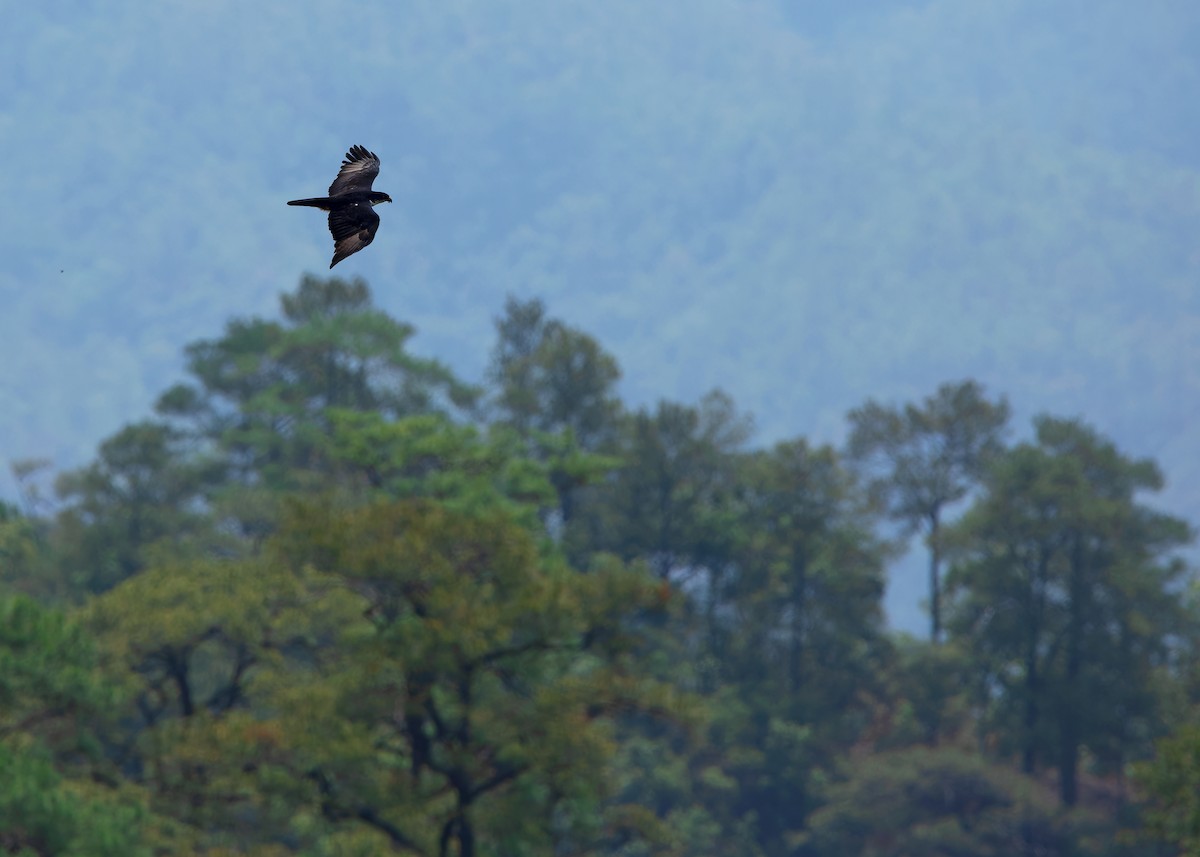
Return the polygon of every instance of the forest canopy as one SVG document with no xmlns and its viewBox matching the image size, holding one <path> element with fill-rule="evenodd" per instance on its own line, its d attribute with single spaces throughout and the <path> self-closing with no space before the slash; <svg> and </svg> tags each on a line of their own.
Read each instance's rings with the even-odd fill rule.
<svg viewBox="0 0 1200 857">
<path fill-rule="evenodd" d="M 731 390 L 632 409 L 615 393 L 621 367 L 593 336 L 552 315 L 541 301 L 510 298 L 497 317 L 486 377 L 473 383 L 409 349 L 414 328 L 378 309 L 365 281 L 305 277 L 273 318 L 241 318 L 185 348 L 186 379 L 162 392 L 155 410 L 106 438 L 90 464 L 53 479 L 29 461 L 18 466 L 23 502 L 0 507 L 0 841 L 7 852 L 45 854 L 779 855 L 906 854 L 1150 855 L 1199 852 L 1194 799 L 1200 779 L 1197 582 L 1180 552 L 1193 540 L 1192 525 L 1153 506 L 1164 474 L 1077 419 L 1043 414 L 1027 432 L 1010 425 L 1008 401 L 969 379 L 948 381 L 920 402 L 867 402 L 847 415 L 852 429 L 844 450 L 795 437 L 760 447 Z M 925 640 L 887 631 L 880 604 L 888 565 L 915 534 L 931 556 L 931 629 Z"/>
</svg>

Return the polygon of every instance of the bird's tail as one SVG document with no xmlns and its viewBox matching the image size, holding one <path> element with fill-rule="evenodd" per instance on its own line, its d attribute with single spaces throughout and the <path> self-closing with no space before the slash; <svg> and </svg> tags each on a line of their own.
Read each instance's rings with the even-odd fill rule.
<svg viewBox="0 0 1200 857">
<path fill-rule="evenodd" d="M 296 206 L 305 206 L 316 207 L 325 210 L 329 210 L 331 200 L 326 196 L 321 198 L 311 198 L 288 201 L 286 204 Z"/>
</svg>

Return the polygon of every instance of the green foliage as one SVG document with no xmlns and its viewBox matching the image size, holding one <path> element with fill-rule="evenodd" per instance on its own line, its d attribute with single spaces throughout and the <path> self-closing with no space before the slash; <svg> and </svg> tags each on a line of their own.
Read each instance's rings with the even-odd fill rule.
<svg viewBox="0 0 1200 857">
<path fill-rule="evenodd" d="M 1192 724 L 1157 742 L 1155 759 L 1139 766 L 1137 770 L 1137 780 L 1148 796 L 1146 818 L 1149 831 L 1176 846 L 1183 857 L 1195 857 L 1200 854 L 1200 725 Z"/>
<path fill-rule="evenodd" d="M 46 571 L 44 537 L 39 527 L 39 522 L 25 515 L 14 505 L 0 502 L 0 585 L 17 586 L 23 588 L 36 588 L 39 573 Z"/>
<path fill-rule="evenodd" d="M 930 553 L 930 639 L 939 643 L 942 629 L 941 596 L 942 517 L 946 509 L 964 498 L 983 475 L 989 463 L 1000 453 L 1009 411 L 1007 401 L 989 402 L 977 382 L 967 381 L 956 384 L 944 384 L 918 408 L 910 403 L 902 411 L 870 401 L 850 413 L 851 432 L 847 445 L 848 456 L 868 475 L 870 488 L 890 517 L 901 522 L 908 532 L 924 530 Z"/>
<path fill-rule="evenodd" d="M 855 854 L 867 857 L 901 854 L 916 857 L 939 857 L 958 854 L 1002 857 L 1015 854 L 1077 855 L 1105 853 L 1076 845 L 1079 832 L 1096 825 L 1096 821 L 1058 813 L 1041 786 L 1014 773 L 987 765 L 979 758 L 955 749 L 917 749 L 874 755 L 850 765 L 847 778 L 829 789 L 826 805 L 813 814 L 811 832 L 797 839 L 817 855 Z"/>
<path fill-rule="evenodd" d="M 0 744 L 0 822 L 0 846 L 6 853 L 72 857 L 107 857 L 116 854 L 134 856 L 152 854 L 151 850 L 140 843 L 139 828 L 143 813 L 139 808 L 96 797 L 86 786 L 65 783 L 55 770 L 49 756 L 43 749 Z"/>
<path fill-rule="evenodd" d="M 595 451 L 609 446 L 620 406 L 613 389 L 621 374 L 615 359 L 601 348 L 594 338 L 556 319 L 547 318 L 541 300 L 522 302 L 510 296 L 506 303 L 504 316 L 496 320 L 497 338 L 489 374 L 497 390 L 495 406 L 502 422 L 514 426 L 523 436 L 535 431 L 552 434 L 570 430 L 583 449 Z"/>
<path fill-rule="evenodd" d="M 183 825 L 181 837 L 215 847 L 226 840 L 264 844 L 285 835 L 294 821 L 295 809 L 275 796 L 273 785 L 282 775 L 268 765 L 279 760 L 283 740 L 274 700 L 262 687 L 288 679 L 304 688 L 304 665 L 311 663 L 314 651 L 331 643 L 345 625 L 359 619 L 354 599 L 266 562 L 197 561 L 165 565 L 143 572 L 90 603 L 83 616 L 98 638 L 106 672 L 123 687 L 127 703 L 104 718 L 104 738 L 116 767 L 137 772 L 133 779 L 148 792 L 152 810 Z M 308 796 L 308 790 L 289 788 L 292 801 Z"/>
<path fill-rule="evenodd" d="M 66 717 L 76 712 L 94 710 L 103 700 L 104 696 L 92 673 L 93 655 L 91 643 L 76 624 L 68 621 L 61 613 L 42 608 L 26 597 L 0 595 L 0 738 L 26 732 L 38 724 Z"/>
<path fill-rule="evenodd" d="M 220 710 L 236 705 L 244 695 L 246 675 L 271 647 L 281 643 L 275 624 L 294 610 L 299 582 L 264 565 L 209 561 L 164 566 L 146 571 L 92 602 L 83 614 L 92 630 L 102 639 L 104 656 L 116 667 L 132 670 L 145 685 L 139 707 L 150 723 L 169 713 L 189 717 L 203 706 Z"/>
<path fill-rule="evenodd" d="M 358 764 L 342 748 L 315 745 L 304 750 L 329 818 L 354 806 L 358 818 L 387 832 L 393 843 L 416 842 L 429 851 L 438 837 L 454 840 L 465 855 L 473 842 L 588 840 L 602 832 L 616 714 L 640 710 L 667 715 L 677 706 L 670 691 L 640 677 L 630 649 L 639 636 L 631 620 L 655 604 L 653 588 L 638 574 L 607 564 L 582 577 L 539 551 L 533 538 L 498 511 L 472 516 L 428 502 L 385 502 L 340 511 L 309 505 L 298 505 L 278 541 L 281 554 L 292 567 L 309 563 L 361 596 L 364 621 L 347 629 L 335 662 L 329 727 L 368 755 Z M 310 725 L 305 732 L 327 733 Z"/>
<path fill-rule="evenodd" d="M 990 715 L 1019 750 L 1026 773 L 1045 761 L 1057 767 L 1064 802 L 1076 801 L 1079 754 L 1083 745 L 1110 767 L 1118 768 L 1161 727 L 1153 684 L 1157 669 L 1168 663 L 1174 639 L 1191 637 L 1193 622 L 1177 592 L 1185 568 L 1175 553 L 1192 538 L 1187 524 L 1139 503 L 1136 494 L 1161 487 L 1161 476 L 1152 461 L 1128 459 L 1112 444 L 1079 422 L 1039 418 L 1036 442 L 1021 444 L 1002 457 L 985 481 L 985 493 L 964 518 L 953 537 L 959 554 L 948 583 L 955 598 L 952 629 L 977 654 L 991 700 Z"/>
<path fill-rule="evenodd" d="M 615 452 L 623 464 L 612 477 L 584 496 L 584 512 L 578 537 L 589 550 L 607 550 L 627 559 L 644 559 L 664 581 L 676 575 L 718 571 L 730 539 L 727 502 L 731 493 L 735 452 L 747 441 L 751 427 L 748 418 L 738 413 L 730 396 L 715 390 L 694 407 L 661 401 L 653 412 L 643 408 L 624 421 Z"/>
<path fill-rule="evenodd" d="M 876 689 L 876 674 L 887 648 L 882 639 L 883 549 L 869 532 L 869 522 L 852 480 L 830 448 L 811 449 L 804 441 L 791 441 L 746 457 L 738 476 L 738 538 L 725 584 L 724 597 L 736 612 L 737 622 L 721 629 L 727 673 L 776 702 L 770 705 L 798 723 L 821 723 L 821 734 L 837 743 L 853 739 L 862 725 L 863 706 Z"/>
<path fill-rule="evenodd" d="M 931 747 L 965 737 L 971 726 L 975 692 L 970 684 L 978 665 L 969 652 L 953 643 L 940 645 L 900 636 L 895 642 L 896 658 L 888 692 L 891 696 L 891 720 L 888 733 L 881 741 L 883 748 L 901 747 L 922 743 Z"/>
<path fill-rule="evenodd" d="M 599 840 L 622 809 L 611 802 L 616 718 L 635 712 L 671 720 L 685 708 L 672 690 L 640 675 L 633 648 L 643 636 L 638 624 L 659 605 L 657 592 L 643 576 L 610 562 L 580 576 L 540 549 L 536 538 L 496 504 L 457 510 L 452 498 L 344 504 L 294 501 L 267 556 L 247 563 L 202 563 L 152 568 L 112 590 L 88 608 L 88 622 L 100 636 L 106 661 L 127 687 L 133 706 L 110 726 L 112 744 L 128 747 L 122 766 L 135 764 L 158 812 L 180 820 L 211 848 L 231 839 L 261 845 L 293 838 L 314 849 L 399 847 L 437 853 L 438 841 L 455 841 L 463 853 L 495 854 L 490 843 L 525 843 L 524 847 Z"/>
<path fill-rule="evenodd" d="M 330 461 L 348 475 L 353 483 L 365 484 L 382 496 L 430 498 L 462 510 L 480 510 L 501 505 L 516 514 L 532 515 L 552 501 L 554 494 L 550 479 L 552 462 L 548 464 L 525 457 L 524 445 L 516 435 L 503 429 L 491 430 L 485 437 L 473 426 L 457 425 L 441 414 L 425 414 L 387 422 L 377 414 L 338 410 L 330 412 Z"/>
<path fill-rule="evenodd" d="M 128 425 L 100 448 L 96 462 L 59 480 L 64 506 L 54 515 L 27 489 L 21 510 L 0 505 L 0 580 L 19 590 L 85 603 L 69 619 L 22 596 L 0 596 L 0 765 L 0 846 L 39 853 L 408 854 L 444 857 L 540 857 L 544 855 L 818 857 L 828 854 L 1121 854 L 1114 830 L 1123 821 L 1135 843 L 1139 816 L 1127 806 L 1123 770 L 1191 710 L 1200 619 L 1183 593 L 1188 525 L 1138 502 L 1162 476 L 1078 422 L 1040 418 L 1034 439 L 1003 452 L 998 445 L 1008 407 L 986 401 L 974 381 L 951 385 L 902 412 L 870 403 L 852 413 L 848 456 L 797 437 L 761 449 L 749 445 L 751 422 L 724 393 L 627 412 L 615 396 L 616 362 L 589 336 L 547 316 L 542 303 L 510 300 L 498 325 L 486 415 L 473 407 L 478 391 L 406 349 L 414 331 L 374 308 L 365 283 L 307 278 L 282 300 L 282 319 L 231 322 L 222 338 L 188 347 L 190 381 L 163 395 L 157 420 Z M 881 603 L 890 544 L 880 531 L 882 515 L 928 527 L 931 548 L 951 551 L 949 642 L 922 643 L 885 634 Z M 1138 775 L 1150 829 L 1183 847 L 1190 841 L 1190 732 L 1182 729 Z M 960 524 L 940 533 L 941 514 L 979 489 Z"/>
<path fill-rule="evenodd" d="M 599 457 L 599 453 L 613 451 L 622 409 L 614 388 L 621 374 L 617 363 L 591 336 L 548 316 L 540 299 L 522 302 L 509 296 L 503 317 L 496 319 L 497 340 L 488 373 L 495 390 L 492 403 L 499 424 L 513 430 L 527 445 L 529 454 L 549 465 L 548 475 L 558 499 L 554 510 L 543 508 L 544 518 L 553 513 L 560 528 L 568 528 L 575 517 L 579 490 L 619 462 Z"/>
<path fill-rule="evenodd" d="M 87 748 L 89 736 L 76 727 L 93 721 L 103 705 L 111 703 L 114 695 L 96 679 L 92 644 L 77 625 L 25 597 L 0 595 L 0 772 L 0 849 L 17 854 L 70 855 L 149 854 L 139 844 L 143 811 L 135 803 L 81 777 L 66 780 L 57 766 L 68 756 L 77 758 L 71 768 L 80 768 L 79 751 Z"/>
<path fill-rule="evenodd" d="M 185 436 L 171 426 L 159 422 L 145 421 L 125 427 L 101 445 L 96 463 L 60 477 L 55 488 L 68 507 L 60 519 L 58 548 L 65 553 L 61 563 L 71 568 L 74 587 L 90 593 L 103 592 L 146 567 L 148 548 L 162 541 L 172 541 L 171 551 L 182 552 L 205 533 L 207 520 L 198 507 L 204 495 L 221 475 L 221 467 L 205 457 L 189 457 Z"/>
<path fill-rule="evenodd" d="M 871 488 L 880 495 L 888 514 L 915 529 L 924 521 L 936 517 L 943 508 L 962 499 L 1001 449 L 1001 437 L 1010 412 L 1006 401 L 988 402 L 977 382 L 967 381 L 956 384 L 944 384 L 919 407 L 908 403 L 902 411 L 870 401 L 849 413 L 851 432 L 847 453 L 873 477 Z"/>
<path fill-rule="evenodd" d="M 365 282 L 305 276 L 295 293 L 282 295 L 283 322 L 255 319 L 230 322 L 222 339 L 197 342 L 187 347 L 188 367 L 195 383 L 175 386 L 160 398 L 158 409 L 163 415 L 181 423 L 192 436 L 216 447 L 235 478 L 253 484 L 260 480 L 273 489 L 308 487 L 327 469 L 326 437 L 330 427 L 330 413 L 337 410 L 377 413 L 389 419 L 424 413 L 460 413 L 471 408 L 476 393 L 436 361 L 413 357 L 405 348 L 414 331 L 375 308 Z"/>
</svg>

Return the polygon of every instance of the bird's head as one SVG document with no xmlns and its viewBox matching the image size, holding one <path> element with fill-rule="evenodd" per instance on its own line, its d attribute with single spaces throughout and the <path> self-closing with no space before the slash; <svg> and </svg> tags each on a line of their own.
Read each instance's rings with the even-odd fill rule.
<svg viewBox="0 0 1200 857">
<path fill-rule="evenodd" d="M 372 191 L 369 200 L 372 206 L 374 206 L 385 202 L 390 203 L 393 201 L 389 194 L 381 192 Z"/>
</svg>

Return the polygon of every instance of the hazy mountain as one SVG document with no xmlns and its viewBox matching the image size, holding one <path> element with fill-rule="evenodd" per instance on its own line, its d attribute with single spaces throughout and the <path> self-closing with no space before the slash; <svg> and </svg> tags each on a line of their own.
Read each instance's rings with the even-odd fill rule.
<svg viewBox="0 0 1200 857">
<path fill-rule="evenodd" d="M 1169 476 L 1168 504 L 1192 518 L 1200 504 L 1200 59 L 1200 5 L 1180 0 L 856 2 L 567 2 L 548 0 L 333 4 L 204 2 L 118 3 L 20 4 L 0 29 L 0 137 L 3 141 L 0 288 L 0 457 L 50 456 L 60 468 L 86 461 L 98 440 L 145 411 L 177 372 L 184 343 L 216 334 L 230 315 L 273 314 L 277 294 L 326 265 L 332 248 L 321 217 L 282 204 L 324 190 L 349 144 L 365 143 L 384 159 L 377 188 L 393 194 L 375 244 L 336 270 L 368 278 L 382 307 L 419 328 L 418 347 L 477 377 L 491 345 L 491 321 L 507 292 L 545 297 L 552 312 L 598 336 L 622 361 L 628 400 L 689 399 L 720 385 L 757 416 L 763 441 L 794 434 L 839 441 L 844 411 L 867 398 L 916 399 L 944 380 L 974 377 L 1011 398 L 1023 428 L 1034 411 L 1084 416 L 1133 454 L 1156 456 Z"/>
</svg>

